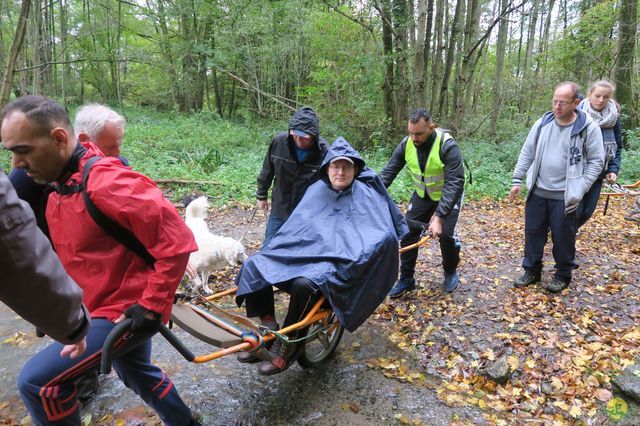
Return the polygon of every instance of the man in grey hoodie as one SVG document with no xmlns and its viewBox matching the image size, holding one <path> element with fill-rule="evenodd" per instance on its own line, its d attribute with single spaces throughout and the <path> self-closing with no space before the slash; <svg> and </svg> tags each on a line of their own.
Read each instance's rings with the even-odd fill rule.
<svg viewBox="0 0 640 426">
<path fill-rule="evenodd" d="M 604 152 L 601 131 L 588 115 L 577 109 L 579 88 L 574 82 L 564 82 L 556 87 L 552 102 L 553 110 L 547 113 L 533 125 L 523 146 L 513 173 L 512 186 L 509 199 L 513 201 L 522 188 L 522 182 L 526 175 L 527 192 L 525 212 L 525 251 L 522 265 L 525 271 L 523 275 L 514 281 L 514 287 L 521 288 L 539 282 L 541 278 L 543 252 L 550 229 L 553 241 L 553 256 L 556 263 L 556 272 L 553 280 L 544 286 L 549 292 L 558 293 L 569 286 L 575 264 L 575 240 L 577 229 L 577 219 L 576 210 L 580 201 L 602 171 L 604 163 Z"/>
</svg>

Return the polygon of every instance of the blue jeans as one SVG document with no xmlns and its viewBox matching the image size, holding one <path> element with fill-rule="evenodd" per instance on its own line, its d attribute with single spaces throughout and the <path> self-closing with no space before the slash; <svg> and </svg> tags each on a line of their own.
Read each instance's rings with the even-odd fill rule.
<svg viewBox="0 0 640 426">
<path fill-rule="evenodd" d="M 272 213 L 270 213 L 268 219 L 265 230 L 265 234 L 262 248 L 266 247 L 286 221 L 281 219 L 277 217 Z"/>
<path fill-rule="evenodd" d="M 86 373 L 99 369 L 102 345 L 106 337 L 116 324 L 103 318 L 91 319 L 91 325 L 87 338 L 87 350 L 83 355 L 75 359 L 58 355 L 64 345 L 56 342 L 50 345 L 32 357 L 21 370 L 18 380 L 18 386 L 21 397 L 27 408 L 34 423 L 38 425 L 80 425 L 81 421 L 77 398 L 75 381 Z M 191 411 L 182 400 L 168 375 L 150 362 L 151 348 L 150 337 L 125 354 L 114 359 L 113 366 L 123 383 L 141 397 L 150 407 L 154 409 L 165 424 L 185 426 L 191 422 Z M 115 345 L 123 346 L 127 343 L 122 341 Z"/>
<path fill-rule="evenodd" d="M 578 220 L 578 228 L 582 227 L 592 216 L 597 206 L 603 183 L 603 179 L 598 178 L 593 184 L 589 190 L 585 194 L 578 207 L 576 212 Z"/>
<path fill-rule="evenodd" d="M 571 282 L 572 274 L 575 264 L 575 240 L 577 229 L 577 218 L 575 213 L 566 215 L 565 210 L 564 200 L 553 200 L 530 194 L 525 207 L 525 236 L 524 259 L 522 265 L 524 269 L 536 275 L 540 274 L 543 266 L 542 261 L 545 246 L 548 240 L 549 231 L 551 231 L 553 244 L 552 251 L 556 266 L 555 278 L 568 283 Z"/>
</svg>

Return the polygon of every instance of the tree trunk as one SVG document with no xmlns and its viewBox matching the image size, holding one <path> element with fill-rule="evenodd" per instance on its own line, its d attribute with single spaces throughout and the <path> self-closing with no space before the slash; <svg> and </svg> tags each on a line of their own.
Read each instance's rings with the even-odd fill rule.
<svg viewBox="0 0 640 426">
<path fill-rule="evenodd" d="M 408 114 L 409 87 L 410 81 L 408 66 L 408 42 L 407 38 L 408 16 L 406 7 L 407 5 L 406 0 L 393 0 L 393 19 L 395 34 L 395 48 L 397 64 L 395 80 L 397 83 L 397 87 L 395 101 L 395 122 L 399 123 L 405 120 Z"/>
<path fill-rule="evenodd" d="M 425 92 L 420 100 L 420 104 L 426 106 L 427 102 L 426 96 L 427 78 L 430 74 L 429 71 L 430 59 L 432 55 L 430 53 L 431 40 L 431 36 L 433 29 L 433 20 L 434 4 L 434 0 L 427 0 L 427 11 L 426 26 L 423 52 L 424 50 L 424 62 L 423 83 L 425 87 Z"/>
<path fill-rule="evenodd" d="M 414 107 L 422 106 L 424 102 L 425 84 L 424 74 L 425 66 L 425 53 L 427 49 L 425 45 L 426 37 L 427 34 L 425 29 L 426 23 L 427 0 L 418 0 L 418 6 L 417 35 L 416 41 L 414 63 L 414 74 L 413 103 Z"/>
<path fill-rule="evenodd" d="M 384 56 L 385 66 L 385 80 L 383 84 L 383 94 L 385 109 L 385 114 L 392 130 L 395 128 L 394 105 L 394 72 L 393 49 L 393 30 L 391 22 L 391 18 L 389 0 L 383 0 L 383 5 L 377 9 L 381 16 L 382 20 L 382 36 Z"/>
<path fill-rule="evenodd" d="M 29 45 L 32 46 L 31 51 L 31 64 L 41 64 L 43 60 L 41 45 L 42 45 L 41 35 L 42 33 L 41 28 L 42 16 L 40 12 L 40 0 L 35 0 L 32 4 L 32 8 L 34 9 L 31 14 L 31 23 L 29 31 Z M 33 72 L 32 77 L 30 93 L 33 94 L 38 94 L 43 93 L 42 81 L 43 81 L 41 72 Z"/>
<path fill-rule="evenodd" d="M 9 52 L 2 83 L 0 90 L 0 110 L 8 103 L 12 88 L 14 71 L 18 56 L 25 36 L 28 17 L 31 4 L 31 0 L 22 0 L 21 8 L 15 33 Z"/>
<path fill-rule="evenodd" d="M 116 37 L 115 68 L 115 92 L 118 104 L 121 109 L 122 107 L 121 80 L 121 71 L 122 63 L 120 62 L 121 56 L 121 44 L 122 22 L 122 2 L 118 1 L 117 24 Z"/>
<path fill-rule="evenodd" d="M 454 113 L 453 122 L 456 128 L 463 120 L 472 94 L 471 85 L 475 66 L 478 60 L 481 49 L 476 53 L 471 49 L 475 49 L 478 33 L 479 0 L 468 0 L 467 6 L 463 49 L 464 55 L 461 68 L 457 69 L 456 83 L 454 89 Z"/>
<path fill-rule="evenodd" d="M 464 1 L 457 1 L 453 19 L 452 25 L 445 64 L 440 92 L 440 97 L 438 107 L 438 116 L 442 119 L 447 113 L 447 106 L 449 86 L 449 82 L 455 57 L 455 50 L 460 30 L 460 25 L 464 11 L 463 9 Z"/>
<path fill-rule="evenodd" d="M 408 37 L 407 35 L 409 49 L 412 50 L 416 49 L 416 23 L 414 18 L 415 10 L 415 4 L 413 0 L 406 0 L 406 13 L 407 19 Z M 415 0 L 420 2 L 423 0 Z"/>
<path fill-rule="evenodd" d="M 551 21 L 553 14 L 553 9 L 555 5 L 555 0 L 550 0 L 547 13 L 545 20 L 543 36 L 542 35 L 540 52 L 544 55 L 544 61 L 546 66 L 547 54 L 547 48 L 549 44 L 550 31 Z M 544 75 L 545 68 L 542 70 L 542 75 Z"/>
<path fill-rule="evenodd" d="M 615 80 L 617 88 L 616 97 L 627 117 L 623 120 L 622 124 L 624 128 L 631 128 L 635 127 L 637 111 L 635 109 L 633 103 L 632 73 L 634 69 L 634 60 L 635 42 L 637 35 L 638 17 L 638 5 L 637 0 L 621 0 L 620 16 L 619 20 L 620 30 L 618 44 L 618 58 L 615 71 Z"/>
<path fill-rule="evenodd" d="M 496 48 L 496 68 L 494 92 L 492 115 L 490 125 L 490 134 L 495 137 L 497 133 L 497 125 L 500 114 L 501 105 L 503 101 L 502 96 L 502 74 L 504 66 L 504 61 L 509 22 L 507 16 L 502 17 L 499 24 Z M 499 11 L 505 10 L 510 0 L 501 0 Z"/>
<path fill-rule="evenodd" d="M 60 44 L 62 52 L 63 64 L 61 64 L 61 94 L 63 105 L 67 107 L 67 98 L 70 94 L 70 89 L 71 80 L 69 74 L 70 66 L 68 62 L 70 57 L 68 50 L 67 40 L 68 34 L 68 7 L 66 2 L 60 1 Z"/>
<path fill-rule="evenodd" d="M 7 13 L 5 16 L 4 7 L 4 0 L 0 0 L 0 22 L 2 22 L 3 17 L 7 16 L 9 19 L 9 9 L 7 6 Z M 0 68 L 4 63 L 4 49 L 0 47 Z M 4 46 L 4 39 L 3 32 L 0 28 L 0 46 Z M 9 20 L 8 18 L 7 21 Z"/>
<path fill-rule="evenodd" d="M 434 63 L 431 84 L 431 90 L 430 109 L 433 113 L 439 102 L 438 95 L 438 91 L 441 71 L 444 46 L 443 38 L 444 30 L 444 22 L 443 15 L 444 17 L 445 0 L 437 0 L 438 4 L 437 5 L 435 21 L 435 28 L 436 40 L 433 51 L 434 53 Z"/>
<path fill-rule="evenodd" d="M 527 47 L 524 60 L 521 84 L 521 90 L 519 106 L 519 113 L 524 114 L 525 110 L 532 86 L 529 76 L 531 75 L 530 65 L 531 63 L 536 36 L 536 30 L 539 8 L 539 0 L 533 0 L 533 3 L 530 15 L 529 27 L 527 41 Z"/>
<path fill-rule="evenodd" d="M 171 87 L 172 101 L 173 105 L 177 105 L 179 96 L 178 78 L 176 74 L 175 64 L 169 41 L 169 34 L 166 17 L 166 13 L 164 4 L 164 0 L 157 0 L 158 14 L 158 24 L 161 35 L 160 43 L 162 55 L 166 63 L 168 76 L 171 82 Z"/>
</svg>

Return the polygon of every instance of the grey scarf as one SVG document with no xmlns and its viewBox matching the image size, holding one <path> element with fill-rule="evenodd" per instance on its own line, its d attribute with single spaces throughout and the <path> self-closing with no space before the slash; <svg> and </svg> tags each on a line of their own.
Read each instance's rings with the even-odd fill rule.
<svg viewBox="0 0 640 426">
<path fill-rule="evenodd" d="M 619 114 L 617 106 L 615 102 L 611 100 L 605 106 L 601 111 L 598 111 L 592 107 L 590 101 L 586 97 L 582 102 L 581 109 L 588 113 L 594 121 L 601 128 L 613 128 L 619 117 Z"/>
</svg>

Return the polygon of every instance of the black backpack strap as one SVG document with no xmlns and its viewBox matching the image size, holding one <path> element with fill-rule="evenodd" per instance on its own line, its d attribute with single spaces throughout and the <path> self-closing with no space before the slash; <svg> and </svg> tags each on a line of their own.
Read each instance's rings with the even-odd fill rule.
<svg viewBox="0 0 640 426">
<path fill-rule="evenodd" d="M 92 201 L 87 192 L 87 182 L 89 175 L 90 168 L 103 157 L 96 156 L 89 159 L 85 165 L 82 177 L 82 192 L 85 206 L 89 214 L 95 222 L 98 225 L 108 234 L 141 258 L 154 270 L 155 259 L 133 233 L 120 225 L 104 214 Z"/>
</svg>

